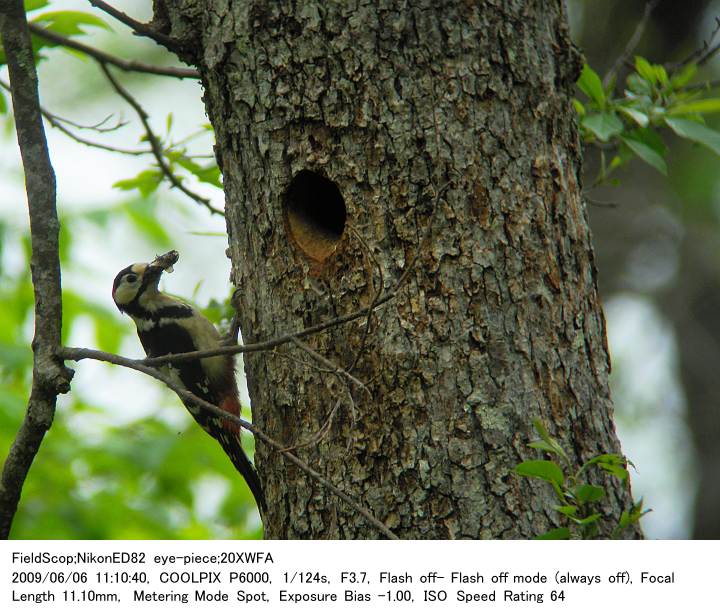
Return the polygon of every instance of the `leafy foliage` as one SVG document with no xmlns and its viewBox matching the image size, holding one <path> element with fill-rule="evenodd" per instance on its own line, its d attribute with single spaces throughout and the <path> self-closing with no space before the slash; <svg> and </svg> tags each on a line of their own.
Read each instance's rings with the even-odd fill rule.
<svg viewBox="0 0 720 616">
<path fill-rule="evenodd" d="M 557 503 L 554 507 L 564 520 L 564 524 L 536 538 L 541 539 L 561 539 L 580 538 L 585 539 L 597 536 L 600 531 L 600 523 L 604 518 L 601 508 L 602 501 L 606 498 L 605 489 L 601 486 L 590 482 L 587 476 L 590 470 L 594 468 L 618 478 L 624 489 L 628 489 L 628 481 L 627 460 L 619 454 L 608 453 L 599 455 L 576 467 L 557 440 L 553 438 L 540 420 L 536 419 L 534 425 L 541 439 L 528 443 L 530 447 L 544 452 L 557 460 L 537 459 L 522 462 L 515 467 L 514 472 L 521 476 L 537 479 L 545 482 L 551 486 L 556 496 Z M 623 512 L 611 534 L 613 538 L 620 536 L 623 531 L 639 521 L 649 510 L 643 510 L 642 499 Z"/>
<path fill-rule="evenodd" d="M 126 421 L 87 398 L 88 390 L 74 384 L 72 394 L 61 397 L 53 426 L 28 476 L 11 536 L 18 539 L 69 538 L 259 538 L 262 533 L 253 498 L 222 451 L 189 417 L 175 396 L 163 389 L 162 408 L 153 408 L 150 416 Z M 29 241 L 26 231 L 0 219 L 0 264 L 7 263 L 7 253 L 23 253 L 20 267 L 0 267 L 0 371 L 0 448 L 3 460 L 25 412 L 32 373 L 31 349 L 33 298 L 29 266 Z M 152 200 L 138 199 L 62 217 L 62 263 L 64 274 L 69 274 L 81 267 L 71 259 L 78 234 L 92 226 L 96 235 L 107 233 L 125 219 L 131 221 L 138 235 L 157 248 L 164 233 Z M 90 328 L 96 347 L 117 353 L 131 331 L 113 307 L 88 299 L 83 292 L 68 285 L 74 276 L 65 275 L 63 296 L 63 333 L 66 340 L 75 328 Z M 205 312 L 209 317 L 226 317 L 225 304 L 213 300 Z M 107 369 L 107 378 L 112 379 L 122 369 Z M 252 452 L 252 439 L 248 438 L 248 450 Z M 208 494 L 213 506 L 208 510 Z"/>
<path fill-rule="evenodd" d="M 144 419 L 123 420 L 87 397 L 91 392 L 79 386 L 76 378 L 71 395 L 61 397 L 54 424 L 28 476 L 12 533 L 13 538 L 159 538 L 260 537 L 261 528 L 252 496 L 220 448 L 193 423 L 175 396 L 162 388 L 162 407 L 169 407 L 167 417 L 154 407 Z M 94 274 L 92 263 L 74 261 L 76 239 L 82 232 L 101 237 L 128 223 L 134 228 L 134 237 L 148 245 L 147 253 L 170 248 L 171 241 L 153 195 L 165 177 L 157 166 L 150 166 L 133 178 L 118 182 L 117 187 L 137 194 L 116 204 L 106 204 L 77 214 L 61 208 L 61 261 L 63 273 L 63 342 L 67 342 L 77 329 L 92 337 L 94 346 L 110 352 L 119 352 L 129 336 L 135 336 L 112 306 L 87 298 L 86 287 L 73 287 L 72 280 Z M 7 453 L 25 412 L 32 374 L 32 351 L 33 290 L 30 280 L 30 244 L 27 230 L 0 220 L 0 369 L 0 452 Z M 168 115 L 166 134 L 158 139 L 170 170 L 214 187 L 221 186 L 220 171 L 212 158 L 202 163 L 186 149 L 189 140 L 212 131 L 208 125 L 175 143 L 171 137 L 172 115 Z M 83 36 L 90 28 L 111 29 L 98 15 L 79 11 L 49 10 L 48 0 L 24 0 L 29 22 L 70 39 Z M 228 316 L 228 303 L 212 301 L 204 312 L 215 321 Z M 36 64 L 44 60 L 43 50 L 57 44 L 32 34 Z M 0 89 L 0 115 L 9 112 L 6 96 Z M 6 62 L 0 45 L 0 66 Z M 119 371 L 107 369 L 107 379 Z"/>
<path fill-rule="evenodd" d="M 80 11 L 50 11 L 36 14 L 29 18 L 29 22 L 66 37 L 70 37 L 85 34 L 88 27 L 95 27 L 107 30 L 111 30 L 110 26 L 102 19 L 93 14 Z M 31 35 L 33 49 L 36 63 L 44 58 L 41 52 L 43 48 L 54 47 L 58 44 L 42 37 Z M 27 12 L 32 12 L 45 7 L 50 3 L 46 0 L 25 0 L 25 8 Z M 6 58 L 0 42 L 0 65 L 6 64 Z"/>
<path fill-rule="evenodd" d="M 606 182 L 614 172 L 634 158 L 638 158 L 665 175 L 668 171 L 666 157 L 668 150 L 660 131 L 668 129 L 677 136 L 707 147 L 720 156 L 720 133 L 705 125 L 705 116 L 720 111 L 720 98 L 708 96 L 708 90 L 690 84 L 697 72 L 697 65 L 690 63 L 669 72 L 663 65 L 651 63 L 641 56 L 636 56 L 633 71 L 627 76 L 622 93 L 617 94 L 614 79 L 606 87 L 597 73 L 586 63 L 577 84 L 585 100 L 574 99 L 574 105 L 579 117 L 582 137 L 585 143 L 598 146 L 601 154 L 601 165 L 594 186 Z"/>
<path fill-rule="evenodd" d="M 171 173 L 182 182 L 189 179 L 208 185 L 214 188 L 222 188 L 221 174 L 215 159 L 204 166 L 196 161 L 201 157 L 191 155 L 184 144 L 201 135 L 213 132 L 211 127 L 205 123 L 200 129 L 177 142 L 173 142 L 171 138 L 172 123 L 172 114 L 168 114 L 166 124 L 166 136 L 156 135 L 162 155 Z M 134 177 L 116 182 L 113 187 L 125 191 L 138 190 L 143 197 L 151 195 L 158 189 L 166 176 L 157 163 L 148 168 L 143 170 Z M 142 141 L 146 142 L 148 136 L 144 136 Z"/>
</svg>

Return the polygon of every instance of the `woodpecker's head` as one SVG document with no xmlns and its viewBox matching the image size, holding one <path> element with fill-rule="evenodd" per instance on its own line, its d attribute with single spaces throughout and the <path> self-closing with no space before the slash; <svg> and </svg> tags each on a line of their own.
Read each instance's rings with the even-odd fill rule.
<svg viewBox="0 0 720 616">
<path fill-rule="evenodd" d="M 146 294 L 158 294 L 158 283 L 163 272 L 163 267 L 147 263 L 135 263 L 120 271 L 114 279 L 112 295 L 115 302 L 119 309 L 124 312 L 126 308 L 139 301 L 140 297 Z"/>
<path fill-rule="evenodd" d="M 176 251 L 171 251 L 158 257 L 151 263 L 136 263 L 129 266 L 119 272 L 114 279 L 112 294 L 116 304 L 122 312 L 126 312 L 134 306 L 142 306 L 144 300 L 151 300 L 158 295 L 158 283 L 163 271 L 171 272 L 173 264 L 178 260 L 179 256 Z"/>
</svg>

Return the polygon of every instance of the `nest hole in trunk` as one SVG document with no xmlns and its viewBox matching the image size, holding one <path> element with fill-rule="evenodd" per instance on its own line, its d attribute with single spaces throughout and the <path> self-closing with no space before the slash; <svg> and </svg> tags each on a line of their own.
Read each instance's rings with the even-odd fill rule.
<svg viewBox="0 0 720 616">
<path fill-rule="evenodd" d="M 307 170 L 302 170 L 293 177 L 284 195 L 284 213 L 290 235 L 305 255 L 315 261 L 322 262 L 333 253 L 344 232 L 347 216 L 345 203 L 337 184 L 317 173 Z"/>
</svg>

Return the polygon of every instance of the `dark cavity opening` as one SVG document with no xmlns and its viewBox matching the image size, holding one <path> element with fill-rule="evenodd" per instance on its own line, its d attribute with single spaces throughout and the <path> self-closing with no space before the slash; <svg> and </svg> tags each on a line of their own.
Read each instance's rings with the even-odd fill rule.
<svg viewBox="0 0 720 616">
<path fill-rule="evenodd" d="M 307 256 L 317 261 L 322 261 L 332 254 L 344 231 L 346 222 L 346 206 L 338 186 L 330 180 L 309 170 L 302 170 L 295 175 L 285 193 L 284 200 L 285 214 L 290 234 Z"/>
</svg>

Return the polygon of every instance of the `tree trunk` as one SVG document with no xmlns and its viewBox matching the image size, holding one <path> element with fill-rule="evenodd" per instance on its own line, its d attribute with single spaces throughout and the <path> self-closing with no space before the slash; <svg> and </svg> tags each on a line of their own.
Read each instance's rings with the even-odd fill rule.
<svg viewBox="0 0 720 616">
<path fill-rule="evenodd" d="M 541 418 L 577 461 L 619 450 L 612 419 L 604 320 L 598 298 L 588 222 L 579 184 L 580 150 L 570 97 L 581 62 L 569 39 L 562 2 L 452 1 L 354 3 L 307 0 L 291 2 L 188 0 L 179 8 L 156 3 L 156 25 L 185 42 L 187 57 L 202 73 L 207 111 L 216 132 L 218 157 L 224 176 L 233 283 L 241 290 L 241 327 L 246 343 L 311 326 L 369 305 L 378 292 L 390 290 L 412 268 L 397 297 L 377 310 L 369 322 L 354 321 L 307 339 L 310 347 L 366 384 L 365 389 L 334 373 L 297 346 L 244 357 L 255 423 L 285 445 L 307 445 L 296 452 L 403 538 L 520 538 L 546 531 L 558 522 L 552 491 L 511 473 L 518 462 L 539 456 L 527 443 L 535 438 L 532 419 Z M 259 443 L 255 457 L 271 510 L 264 521 L 267 538 L 374 538 L 379 531 L 276 453 Z M 607 513 L 616 519 L 628 500 L 626 492 L 608 481 Z"/>
<path fill-rule="evenodd" d="M 717 371 L 720 360 L 720 323 L 717 317 L 720 310 L 720 286 L 715 257 L 717 243 L 713 233 L 688 225 L 682 242 L 681 270 L 673 293 L 661 298 L 661 306 L 674 325 L 679 348 L 678 361 L 688 407 L 688 423 L 695 445 L 697 482 L 692 529 L 692 539 L 717 539 L 720 535 L 720 492 L 717 488 L 717 478 L 720 471 L 720 453 L 717 445 L 720 438 L 720 417 L 718 413 L 720 394 L 717 384 Z"/>
</svg>

